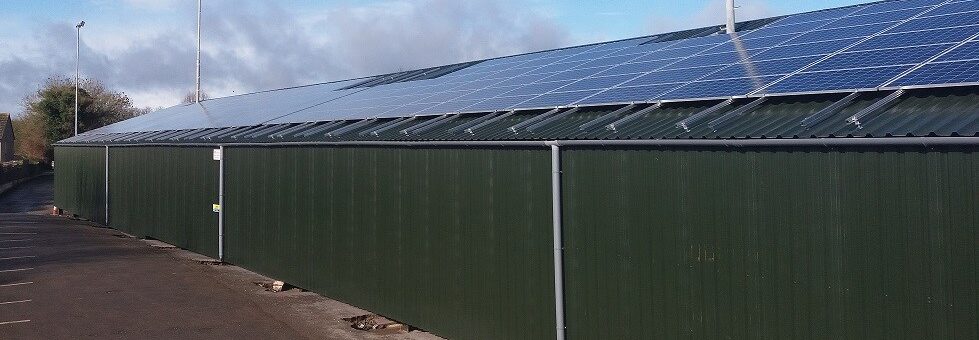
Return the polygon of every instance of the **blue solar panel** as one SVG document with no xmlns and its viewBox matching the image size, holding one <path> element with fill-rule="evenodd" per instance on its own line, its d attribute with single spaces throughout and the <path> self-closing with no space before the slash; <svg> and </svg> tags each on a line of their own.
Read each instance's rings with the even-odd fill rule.
<svg viewBox="0 0 979 340">
<path fill-rule="evenodd" d="M 766 89 L 764 93 L 793 93 L 859 89 L 876 88 L 911 67 L 905 66 L 886 67 L 829 71 L 810 73 L 800 73 L 787 78 Z"/>
<path fill-rule="evenodd" d="M 832 27 L 845 27 L 879 23 L 883 23 L 901 21 L 905 20 L 921 12 L 921 9 L 905 9 L 889 12 L 859 15 L 843 18 L 833 22 Z"/>
<path fill-rule="evenodd" d="M 762 28 L 751 32 L 751 37 L 768 37 L 789 34 L 795 34 L 812 31 L 813 30 L 824 26 L 834 21 L 832 20 L 809 22 L 784 26 L 770 27 Z"/>
<path fill-rule="evenodd" d="M 979 32 L 979 26 L 969 26 L 965 27 L 950 28 L 902 33 L 881 35 L 870 39 L 848 50 L 850 51 L 871 50 L 918 45 L 924 42 L 931 44 L 950 43 L 956 43 L 964 40 Z"/>
<path fill-rule="evenodd" d="M 677 87 L 681 84 L 661 84 L 656 85 L 629 87 L 621 87 L 613 88 L 584 99 L 575 103 L 581 105 L 607 103 L 623 103 L 647 101 L 657 97 L 668 91 Z"/>
<path fill-rule="evenodd" d="M 704 54 L 688 58 L 669 65 L 667 68 L 674 69 L 696 67 L 707 65 L 721 65 L 735 63 L 749 56 L 753 53 L 757 53 L 759 50 L 748 50 L 750 51 L 734 52 L 727 52 L 712 54 Z"/>
<path fill-rule="evenodd" d="M 532 108 L 554 106 L 564 106 L 595 94 L 601 90 L 589 90 L 565 92 L 556 92 L 542 95 L 521 103 L 515 106 L 521 108 Z"/>
<path fill-rule="evenodd" d="M 571 70 L 564 72 L 558 73 L 545 79 L 549 81 L 556 80 L 574 80 L 583 78 L 588 77 L 609 69 L 609 67 L 599 67 L 593 68 Z"/>
<path fill-rule="evenodd" d="M 970 60 L 974 60 L 979 59 L 979 42 L 969 42 L 959 46 L 935 60 L 939 62 L 944 61 Z"/>
<path fill-rule="evenodd" d="M 909 64 L 914 65 L 921 63 L 952 46 L 946 45 L 919 46 L 871 51 L 865 51 L 844 53 L 838 54 L 807 69 L 807 71 L 815 71 L 858 68 L 883 66 Z"/>
<path fill-rule="evenodd" d="M 589 89 L 602 89 L 611 87 L 632 79 L 636 77 L 636 75 L 617 75 L 613 76 L 609 76 L 589 78 L 582 79 L 567 86 L 561 89 L 563 91 L 588 90 Z"/>
<path fill-rule="evenodd" d="M 780 20 L 774 23 L 773 26 L 778 26 L 823 20 L 839 18 L 855 11 L 860 10 L 861 7 L 846 7 L 842 8 L 829 9 L 815 12 L 804 13 L 793 15 Z"/>
<path fill-rule="evenodd" d="M 776 47 L 760 53 L 751 57 L 752 60 L 765 60 L 815 55 L 825 55 L 842 49 L 857 42 L 859 38 L 847 39 L 809 43 Z"/>
<path fill-rule="evenodd" d="M 753 62 L 746 62 L 728 66 L 721 70 L 707 76 L 703 79 L 705 80 L 750 77 L 769 75 L 778 75 L 791 73 L 817 61 L 822 56 L 810 56 L 804 57 L 772 60 Z"/>
<path fill-rule="evenodd" d="M 973 11 L 979 11 L 979 1 L 964 1 L 962 2 L 952 3 L 944 5 L 936 9 L 928 12 L 928 16 L 968 12 Z"/>
<path fill-rule="evenodd" d="M 743 50 L 754 49 L 767 48 L 781 44 L 797 36 L 799 34 L 788 34 L 784 35 L 744 39 L 735 39 L 717 47 L 719 50 L 726 50 L 745 49 Z M 751 35 L 748 37 L 752 37 L 755 35 Z"/>
<path fill-rule="evenodd" d="M 964 13 L 918 18 L 907 22 L 889 31 L 889 33 L 904 32 L 939 28 L 976 25 L 979 21 L 979 12 Z"/>
<path fill-rule="evenodd" d="M 676 83 L 691 81 L 706 75 L 723 67 L 720 65 L 703 67 L 673 70 L 666 70 L 650 72 L 622 85 L 625 86 L 633 86 L 659 84 Z"/>
<path fill-rule="evenodd" d="M 579 66 L 579 68 L 586 68 L 604 66 L 612 66 L 631 61 L 643 55 L 644 54 L 631 54 L 627 55 L 618 55 L 605 57 L 589 61 Z"/>
<path fill-rule="evenodd" d="M 753 77 L 693 82 L 655 98 L 661 100 L 678 99 L 701 98 L 727 97 L 743 95 L 754 91 L 760 89 L 779 78 L 778 76 L 766 76 L 764 77 Z"/>
<path fill-rule="evenodd" d="M 876 34 L 893 25 L 890 23 L 874 24 L 852 27 L 848 27 L 828 29 L 810 32 L 790 41 L 795 44 L 842 39 L 848 39 L 868 36 Z"/>
<path fill-rule="evenodd" d="M 502 97 L 491 98 L 461 109 L 461 111 L 468 112 L 497 111 L 500 110 L 508 109 L 515 105 L 535 97 L 534 95 L 518 95 L 520 96 Z"/>
<path fill-rule="evenodd" d="M 609 69 L 600 73 L 604 75 L 631 74 L 648 72 L 656 70 L 672 64 L 678 61 L 680 59 L 673 59 L 671 60 L 664 60 L 645 62 L 623 64 Z"/>
<path fill-rule="evenodd" d="M 892 83 L 888 86 L 904 86 L 965 83 L 974 83 L 979 82 L 979 62 L 974 61 L 965 61 L 934 63 L 927 64 Z"/>
<path fill-rule="evenodd" d="M 918 8 L 928 6 L 932 6 L 939 5 L 947 0 L 903 0 L 901 1 L 888 1 L 875 4 L 868 6 L 859 12 L 858 14 L 878 13 L 881 12 L 912 8 Z"/>
</svg>

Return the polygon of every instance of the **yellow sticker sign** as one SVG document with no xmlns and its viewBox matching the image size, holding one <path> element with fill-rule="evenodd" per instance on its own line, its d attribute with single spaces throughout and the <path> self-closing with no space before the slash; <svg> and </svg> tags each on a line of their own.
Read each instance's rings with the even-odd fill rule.
<svg viewBox="0 0 979 340">
<path fill-rule="evenodd" d="M 212 211 L 216 213 L 219 213 L 221 210 L 221 205 L 219 204 L 212 204 Z"/>
</svg>

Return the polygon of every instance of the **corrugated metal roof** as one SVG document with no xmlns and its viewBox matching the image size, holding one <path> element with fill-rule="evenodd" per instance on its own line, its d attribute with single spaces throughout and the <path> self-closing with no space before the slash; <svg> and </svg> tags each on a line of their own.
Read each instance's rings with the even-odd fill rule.
<svg viewBox="0 0 979 340">
<path fill-rule="evenodd" d="M 532 110 L 511 114 L 495 113 L 503 118 L 493 119 L 491 113 L 458 115 L 423 131 L 404 134 L 403 129 L 442 119 L 449 116 L 418 117 L 408 120 L 401 118 L 246 126 L 233 128 L 215 128 L 151 131 L 140 133 L 88 134 L 66 139 L 62 144 L 81 143 L 113 144 L 152 143 L 251 143 L 329 141 L 450 141 L 532 140 L 699 139 L 868 137 L 919 136 L 979 136 L 979 87 L 949 88 L 910 90 L 892 106 L 862 117 L 860 126 L 847 122 L 848 118 L 883 98 L 887 93 L 872 92 L 860 94 L 853 102 L 812 126 L 803 126 L 802 121 L 846 96 L 839 94 L 775 97 L 751 110 L 713 127 L 708 123 L 743 107 L 754 99 L 741 99 L 700 119 L 686 130 L 677 126 L 679 122 L 717 104 L 720 101 L 705 101 L 668 103 L 612 130 L 607 129 L 606 125 L 627 115 L 623 114 L 586 129 L 580 126 L 599 117 L 604 117 L 623 106 L 588 107 L 560 117 L 530 131 L 525 126 L 515 132 L 508 129 L 550 110 Z M 630 111 L 635 112 L 646 106 L 640 105 Z M 388 127 L 375 135 L 369 132 Z M 479 126 L 469 133 L 466 128 Z"/>
</svg>

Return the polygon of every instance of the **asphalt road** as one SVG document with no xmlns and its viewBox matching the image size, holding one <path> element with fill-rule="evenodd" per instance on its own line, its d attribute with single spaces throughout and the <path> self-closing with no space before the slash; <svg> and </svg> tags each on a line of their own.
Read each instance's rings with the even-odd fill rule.
<svg viewBox="0 0 979 340">
<path fill-rule="evenodd" d="M 51 200 L 51 177 L 45 177 L 24 184 L 0 197 L 0 273 L 0 339 L 352 339 L 435 339 L 431 334 L 417 331 L 403 334 L 381 335 L 352 329 L 342 318 L 366 314 L 363 310 L 298 289 L 277 293 L 268 292 L 253 283 L 269 279 L 233 266 L 206 265 L 198 262 L 201 256 L 182 250 L 151 247 L 146 241 L 131 238 L 117 231 L 85 222 L 45 215 Z"/>
</svg>

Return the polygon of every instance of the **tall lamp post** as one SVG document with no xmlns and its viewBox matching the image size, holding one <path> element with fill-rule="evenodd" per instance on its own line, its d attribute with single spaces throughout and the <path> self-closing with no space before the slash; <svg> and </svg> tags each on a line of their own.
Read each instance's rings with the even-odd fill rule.
<svg viewBox="0 0 979 340">
<path fill-rule="evenodd" d="M 202 5 L 202 1 L 198 0 L 197 5 L 197 40 L 196 63 L 196 70 L 195 74 L 196 80 L 195 103 L 199 103 L 201 100 L 201 25 Z"/>
<path fill-rule="evenodd" d="M 79 104 L 78 98 L 79 86 L 79 70 L 80 48 L 80 29 L 85 26 L 85 21 L 81 21 L 80 23 L 76 25 L 76 50 L 75 85 L 75 96 L 74 105 L 75 109 L 74 116 L 74 135 L 78 136 L 78 126 Z"/>
</svg>

